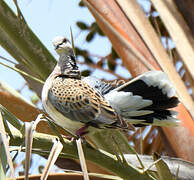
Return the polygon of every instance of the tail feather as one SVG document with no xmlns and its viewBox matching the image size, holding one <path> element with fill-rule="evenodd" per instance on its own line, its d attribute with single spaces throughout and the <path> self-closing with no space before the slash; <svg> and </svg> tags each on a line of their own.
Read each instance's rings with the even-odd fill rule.
<svg viewBox="0 0 194 180">
<path fill-rule="evenodd" d="M 139 115 L 137 112 L 137 115 L 132 117 L 133 116 L 123 117 L 125 118 L 123 119 L 129 123 L 135 124 L 133 125 L 137 127 L 141 127 L 143 126 L 153 124 L 151 125 L 160 126 L 178 126 L 180 123 L 180 119 L 179 121 L 176 117 L 177 112 L 168 110 L 163 110 L 161 111 L 154 111 L 153 113 L 147 114 L 142 115 L 138 116 Z"/>
<path fill-rule="evenodd" d="M 139 120 L 135 119 L 126 119 L 124 118 L 125 121 L 129 123 L 134 125 L 136 127 L 142 127 L 148 125 L 163 126 L 173 126 L 171 127 L 178 126 L 180 124 L 180 120 L 179 120 L 176 118 L 172 117 L 168 117 L 167 119 L 160 120 L 155 118 L 154 117 L 153 122 L 148 121 L 140 119 Z"/>
<path fill-rule="evenodd" d="M 121 112 L 121 116 L 124 117 L 128 118 L 126 117 L 132 117 L 141 116 L 153 113 L 153 111 L 147 110 L 140 110 L 136 111 L 132 111 L 126 112 Z"/>
<path fill-rule="evenodd" d="M 105 98 L 109 103 L 118 113 L 125 112 L 127 111 L 128 112 L 140 109 L 152 105 L 152 101 L 150 100 L 144 100 L 141 96 L 133 95 L 133 93 L 129 92 L 124 92 L 120 91 L 120 92 L 115 91 L 111 91 L 111 92 L 107 94 L 104 96 Z"/>
<path fill-rule="evenodd" d="M 174 107 L 176 107 L 179 102 L 177 97 L 175 97 L 175 90 L 171 83 L 170 83 L 166 74 L 160 71 L 150 71 L 142 75 L 115 89 L 116 91 L 129 92 L 133 93 L 133 95 L 138 95 L 142 97 L 144 99 L 151 100 L 152 102 L 152 107 L 158 108 L 161 109 L 166 109 Z"/>
<path fill-rule="evenodd" d="M 179 124 L 179 120 L 174 117 L 173 112 L 172 114 L 170 110 L 154 110 L 154 112 L 153 113 L 137 116 L 139 115 L 135 116 L 132 117 L 134 122 L 133 124 L 136 124 L 136 126 L 140 127 L 143 124 L 151 124 L 159 126 L 170 125 L 175 126 Z M 128 122 L 132 121 L 131 120 L 131 117 L 126 118 L 123 118 L 127 120 L 128 118 Z M 140 122 L 138 122 L 140 119 L 141 123 L 142 124 L 138 124 Z M 137 121 L 134 121 L 135 120 Z"/>
<path fill-rule="evenodd" d="M 175 113 L 168 109 L 178 106 L 179 101 L 175 94 L 175 90 L 169 81 L 167 75 L 160 71 L 150 71 L 136 78 L 131 81 L 124 84 L 105 95 L 105 99 L 110 103 L 121 116 L 129 122 L 135 124 L 135 126 L 139 126 L 151 124 L 156 125 L 162 126 L 167 125 L 165 126 L 177 125 L 178 121 L 174 116 Z"/>
</svg>

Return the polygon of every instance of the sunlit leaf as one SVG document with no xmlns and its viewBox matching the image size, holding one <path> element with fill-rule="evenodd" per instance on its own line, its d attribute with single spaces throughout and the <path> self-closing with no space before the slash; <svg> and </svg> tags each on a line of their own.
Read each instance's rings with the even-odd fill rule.
<svg viewBox="0 0 194 180">
<path fill-rule="evenodd" d="M 89 76 L 91 73 L 91 71 L 89 70 L 85 70 L 81 72 L 81 75 L 85 77 Z"/>
<path fill-rule="evenodd" d="M 11 124 L 17 129 L 20 130 L 22 127 L 22 123 L 11 113 L 4 107 L 0 104 L 0 110 L 1 108 L 3 112 L 2 113 L 3 118 L 6 120 Z"/>
<path fill-rule="evenodd" d="M 0 136 L 0 179 L 7 179 L 5 178 L 6 176 L 6 170 L 7 162 L 7 158 L 4 146 L 2 140 L 1 133 Z"/>
<path fill-rule="evenodd" d="M 107 63 L 108 63 L 108 67 L 111 71 L 115 71 L 116 68 L 116 64 L 113 59 L 109 56 Z"/>
<path fill-rule="evenodd" d="M 113 59 L 116 59 L 120 57 L 118 55 L 112 46 L 111 51 L 111 55 Z"/>
<path fill-rule="evenodd" d="M 166 163 L 161 159 L 160 161 L 155 164 L 155 166 L 156 166 L 159 177 L 160 180 L 166 180 L 166 179 L 170 180 L 174 180 L 174 179 Z M 154 161 L 158 160 L 160 157 L 158 154 L 154 153 L 153 156 Z"/>
<path fill-rule="evenodd" d="M 89 42 L 93 40 L 95 33 L 95 31 L 90 31 L 92 32 L 89 32 L 86 38 L 86 41 Z"/>
<path fill-rule="evenodd" d="M 92 59 L 88 57 L 85 58 L 85 63 L 88 64 L 93 63 Z"/>
<path fill-rule="evenodd" d="M 85 7 L 85 6 L 82 0 L 81 0 L 78 5 L 81 7 Z"/>
<path fill-rule="evenodd" d="M 89 29 L 88 25 L 86 23 L 79 21 L 75 24 L 82 30 L 86 30 Z"/>
</svg>

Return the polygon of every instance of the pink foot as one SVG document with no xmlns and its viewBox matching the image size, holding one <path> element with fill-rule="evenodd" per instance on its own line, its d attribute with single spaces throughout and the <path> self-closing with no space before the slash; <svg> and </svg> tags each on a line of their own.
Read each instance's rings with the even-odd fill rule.
<svg viewBox="0 0 194 180">
<path fill-rule="evenodd" d="M 88 126 L 86 123 L 86 125 L 82 127 L 76 131 L 76 136 L 79 138 L 88 133 L 89 132 L 85 130 L 89 127 Z"/>
</svg>

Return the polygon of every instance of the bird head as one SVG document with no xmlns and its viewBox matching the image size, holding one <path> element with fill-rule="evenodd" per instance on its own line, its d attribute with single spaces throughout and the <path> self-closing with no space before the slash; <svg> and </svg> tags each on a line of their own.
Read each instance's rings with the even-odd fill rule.
<svg viewBox="0 0 194 180">
<path fill-rule="evenodd" d="M 69 54 L 67 53 L 72 53 L 72 46 L 69 40 L 66 38 L 62 36 L 59 36 L 55 37 L 52 41 L 53 45 L 55 48 L 56 52 L 60 55 L 64 53 Z"/>
</svg>

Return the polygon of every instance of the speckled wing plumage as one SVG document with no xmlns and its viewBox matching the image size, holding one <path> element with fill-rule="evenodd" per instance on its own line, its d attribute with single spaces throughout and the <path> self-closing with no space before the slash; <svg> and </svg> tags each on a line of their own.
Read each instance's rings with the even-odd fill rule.
<svg viewBox="0 0 194 180">
<path fill-rule="evenodd" d="M 104 95 L 108 93 L 116 88 L 117 88 L 126 83 L 124 80 L 117 80 L 107 81 L 103 80 L 101 81 L 102 83 L 102 94 Z"/>
<path fill-rule="evenodd" d="M 117 80 L 109 81 L 101 80 L 93 76 L 87 76 L 89 77 L 85 77 L 81 79 L 91 87 L 94 89 L 103 96 L 116 88 L 126 83 L 125 82 L 124 80 Z"/>
<path fill-rule="evenodd" d="M 86 83 L 81 80 L 77 79 L 64 78 L 63 76 L 59 76 L 55 78 L 55 79 L 52 83 L 52 85 L 49 91 L 48 96 L 49 100 L 57 110 L 65 116 L 69 118 L 74 121 L 79 121 L 85 123 L 89 123 L 90 125 L 98 127 L 98 125 L 103 124 L 105 125 L 103 126 L 114 124 L 119 124 L 119 120 L 114 110 L 104 99 L 97 91 L 92 88 Z"/>
</svg>

